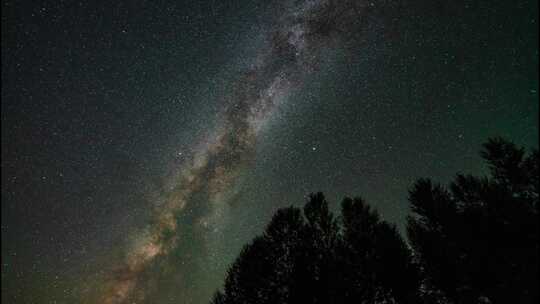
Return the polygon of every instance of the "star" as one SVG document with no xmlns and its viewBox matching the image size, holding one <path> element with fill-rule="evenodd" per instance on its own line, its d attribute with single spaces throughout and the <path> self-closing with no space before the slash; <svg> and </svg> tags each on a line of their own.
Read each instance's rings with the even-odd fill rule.
<svg viewBox="0 0 540 304">
<path fill-rule="evenodd" d="M 444 10 L 434 9 L 429 0 L 379 1 L 325 0 L 217 1 L 118 2 L 118 7 L 106 7 L 95 1 L 78 1 L 74 9 L 66 1 L 3 1 L 2 37 L 2 167 L 2 238 L 10 267 L 3 267 L 3 298 L 6 302 L 73 303 L 123 297 L 115 303 L 167 303 L 169 297 L 208 304 L 213 292 L 222 286 L 225 273 L 243 247 L 263 229 L 278 208 L 303 202 L 304 193 L 323 191 L 336 207 L 343 195 L 364 196 L 387 219 L 403 229 L 408 212 L 407 190 L 417 176 L 444 180 L 458 168 L 473 173 L 485 170 L 473 155 L 488 136 L 503 135 L 520 145 L 538 147 L 537 54 L 536 2 L 488 1 L 480 9 L 456 3 L 451 8 L 456 17 L 449 19 Z M 56 288 L 46 288 L 56 272 L 60 274 Z M 62 288 L 69 288 L 71 295 L 62 295 Z M 214 254 L 219 265 L 207 257 Z"/>
</svg>

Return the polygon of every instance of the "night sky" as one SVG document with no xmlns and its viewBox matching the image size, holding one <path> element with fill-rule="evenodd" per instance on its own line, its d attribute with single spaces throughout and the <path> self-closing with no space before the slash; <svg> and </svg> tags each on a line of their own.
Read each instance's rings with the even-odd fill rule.
<svg viewBox="0 0 540 304">
<path fill-rule="evenodd" d="M 526 147 L 538 147 L 538 1 L 355 1 L 351 0 L 257 1 L 110 1 L 103 5 L 95 1 L 2 1 L 2 96 L 1 164 L 2 190 L 1 247 L 2 303 L 180 303 L 207 303 L 224 278 L 225 271 L 244 244 L 261 231 L 277 208 L 292 205 L 302 206 L 308 193 L 323 190 L 336 211 L 343 196 L 362 196 L 388 220 L 403 228 L 408 209 L 407 190 L 417 177 L 430 177 L 445 183 L 457 172 L 482 174 L 486 171 L 478 155 L 481 143 L 491 136 L 502 136 Z"/>
</svg>

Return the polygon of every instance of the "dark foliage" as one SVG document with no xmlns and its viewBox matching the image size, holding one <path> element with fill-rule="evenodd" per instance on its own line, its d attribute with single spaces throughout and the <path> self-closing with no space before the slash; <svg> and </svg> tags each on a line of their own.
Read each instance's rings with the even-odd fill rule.
<svg viewBox="0 0 540 304">
<path fill-rule="evenodd" d="M 488 163 L 491 173 L 489 177 L 479 177 L 458 174 L 451 184 L 449 190 L 426 179 L 419 180 L 410 191 L 409 196 L 413 214 L 408 219 L 408 236 L 419 260 L 426 278 L 425 283 L 434 291 L 444 294 L 449 301 L 455 303 L 538 303 L 538 151 L 526 156 L 524 150 L 499 138 L 488 140 L 483 147 L 482 156 Z"/>
<path fill-rule="evenodd" d="M 409 192 L 412 213 L 408 219 L 407 231 L 412 248 L 408 246 L 394 226 L 386 222 L 360 198 L 342 200 L 340 217 L 334 218 L 322 193 L 312 194 L 303 209 L 290 207 L 278 210 L 262 235 L 256 238 L 244 248 L 228 272 L 223 291 L 215 294 L 212 304 L 293 303 L 517 303 L 538 303 L 538 151 L 527 156 L 523 150 L 501 139 L 491 139 L 484 146 L 482 156 L 488 163 L 491 173 L 489 178 L 458 174 L 448 189 L 427 179 L 419 179 Z"/>
<path fill-rule="evenodd" d="M 257 237 L 243 249 L 240 255 L 228 272 L 223 291 L 216 294 L 212 303 L 216 304 L 229 303 L 399 303 L 418 303 L 417 292 L 419 288 L 419 276 L 413 263 L 411 253 L 395 227 L 381 220 L 376 211 L 371 210 L 360 198 L 344 200 L 342 204 L 342 217 L 337 220 L 329 210 L 327 202 L 321 192 L 310 196 L 303 210 L 292 207 L 278 210 L 267 227 L 263 236 Z"/>
</svg>

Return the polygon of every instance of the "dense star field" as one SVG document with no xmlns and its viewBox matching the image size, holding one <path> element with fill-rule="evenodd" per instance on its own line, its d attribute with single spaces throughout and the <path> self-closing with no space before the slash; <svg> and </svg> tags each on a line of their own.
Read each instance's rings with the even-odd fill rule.
<svg viewBox="0 0 540 304">
<path fill-rule="evenodd" d="M 538 1 L 356 1 L 352 0 L 256 1 L 114 1 L 109 3 L 57 1 L 7 1 L 2 1 L 2 288 L 2 301 L 9 303 L 208 303 L 243 244 L 261 232 L 275 210 L 288 205 L 302 206 L 308 193 L 322 191 L 335 204 L 345 196 L 362 195 L 385 219 L 403 229 L 408 208 L 407 189 L 420 176 L 447 182 L 460 170 L 481 174 L 486 170 L 477 154 L 481 143 L 491 136 L 502 136 L 524 147 L 538 147 Z"/>
</svg>

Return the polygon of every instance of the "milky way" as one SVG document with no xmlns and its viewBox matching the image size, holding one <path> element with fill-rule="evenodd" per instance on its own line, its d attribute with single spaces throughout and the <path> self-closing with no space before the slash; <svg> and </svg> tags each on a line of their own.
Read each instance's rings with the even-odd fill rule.
<svg viewBox="0 0 540 304">
<path fill-rule="evenodd" d="M 253 65 L 239 77 L 232 93 L 227 99 L 217 128 L 196 152 L 191 161 L 181 169 L 180 178 L 175 182 L 177 186 L 169 193 L 164 194 L 166 202 L 160 207 L 155 221 L 148 231 L 127 254 L 124 264 L 115 272 L 107 290 L 101 301 L 106 304 L 125 303 L 134 299 L 143 300 L 146 292 L 139 292 L 133 296 L 133 290 L 139 285 L 144 290 L 144 282 L 141 275 L 144 271 L 156 258 L 167 255 L 175 248 L 177 240 L 182 237 L 182 232 L 178 229 L 176 217 L 193 203 L 201 204 L 200 200 L 193 202 L 193 195 L 204 194 L 208 210 L 197 222 L 203 226 L 221 216 L 222 205 L 227 204 L 226 196 L 237 180 L 243 168 L 250 163 L 254 156 L 258 133 L 279 105 L 286 101 L 288 95 L 293 88 L 301 84 L 302 77 L 316 70 L 320 62 L 319 56 L 322 49 L 335 46 L 338 40 L 343 40 L 350 31 L 358 30 L 356 26 L 360 24 L 368 6 L 354 1 L 305 1 L 283 8 L 284 14 L 277 18 L 277 22 L 267 35 L 267 47 L 261 50 Z"/>
<path fill-rule="evenodd" d="M 421 176 L 446 183 L 457 172 L 486 173 L 477 151 L 488 137 L 502 136 L 524 147 L 538 148 L 538 1 L 328 0 L 220 0 L 108 1 L 7 1 L 2 1 L 2 118 L 1 154 L 2 222 L 1 303 L 208 304 L 213 292 L 223 287 L 226 272 L 243 246 L 262 231 L 278 208 L 303 205 L 305 194 L 322 191 L 336 210 L 343 196 L 361 196 L 387 220 L 404 230 L 408 214 L 407 189 Z"/>
</svg>

